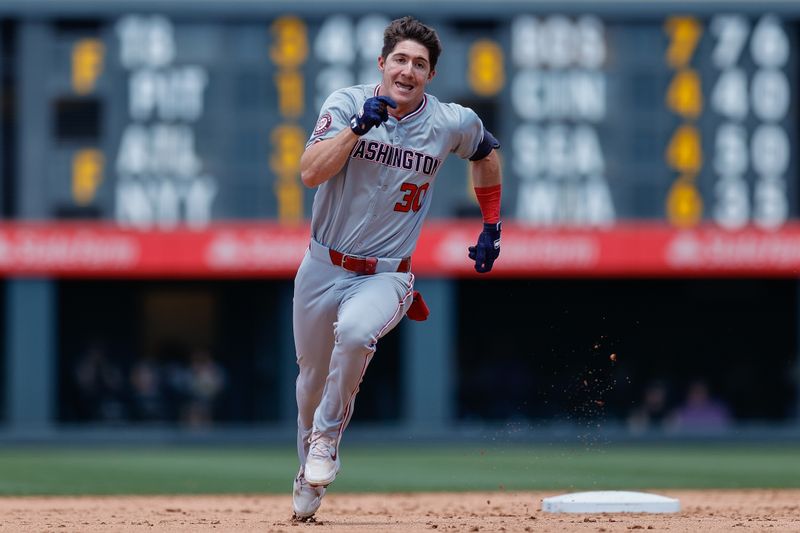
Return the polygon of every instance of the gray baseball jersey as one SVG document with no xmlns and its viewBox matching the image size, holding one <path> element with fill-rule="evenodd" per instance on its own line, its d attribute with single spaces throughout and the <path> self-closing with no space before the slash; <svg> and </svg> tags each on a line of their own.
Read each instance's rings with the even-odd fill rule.
<svg viewBox="0 0 800 533">
<path fill-rule="evenodd" d="M 483 124 L 472 110 L 453 103 L 442 103 L 433 96 L 425 94 L 420 108 L 398 120 L 392 117 L 379 127 L 373 128 L 358 140 L 347 163 L 335 177 L 319 186 L 314 199 L 312 214 L 312 237 L 321 243 L 343 252 L 368 256 L 405 257 L 412 254 L 429 208 L 436 176 L 444 160 L 452 152 L 466 159 L 474 154 L 483 136 Z M 308 144 L 333 137 L 349 125 L 350 118 L 361 110 L 365 99 L 377 95 L 378 85 L 360 85 L 335 91 L 326 101 Z"/>
<path fill-rule="evenodd" d="M 414 278 L 410 272 L 397 272 L 399 260 L 412 254 L 429 207 L 436 175 L 447 155 L 452 152 L 466 159 L 474 154 L 483 137 L 483 124 L 474 112 L 457 104 L 443 103 L 427 93 L 418 109 L 399 119 L 391 117 L 379 127 L 374 127 L 357 140 L 348 160 L 340 172 L 319 186 L 315 194 L 312 216 L 312 241 L 295 278 L 293 322 L 299 372 L 296 384 L 298 411 L 298 455 L 302 466 L 306 461 L 310 434 L 317 432 L 339 440 L 352 415 L 356 393 L 379 339 L 398 324 L 411 304 Z M 324 103 L 319 119 L 307 145 L 331 138 L 349 126 L 350 118 L 361 110 L 366 99 L 378 94 L 378 85 L 360 85 L 335 91 Z M 329 248 L 347 254 L 380 258 L 374 275 L 357 274 L 332 263 Z"/>
</svg>

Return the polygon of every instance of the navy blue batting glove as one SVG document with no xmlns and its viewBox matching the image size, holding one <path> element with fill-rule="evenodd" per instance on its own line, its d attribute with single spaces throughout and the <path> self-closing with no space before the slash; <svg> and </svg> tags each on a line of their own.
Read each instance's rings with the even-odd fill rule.
<svg viewBox="0 0 800 533">
<path fill-rule="evenodd" d="M 380 124 L 388 120 L 388 107 L 396 108 L 397 106 L 394 100 L 387 96 L 379 96 L 369 98 L 364 102 L 362 110 L 358 114 L 351 117 L 350 126 L 351 130 L 358 136 L 364 135 L 373 127 L 379 127 Z"/>
<path fill-rule="evenodd" d="M 483 230 L 479 236 L 476 246 L 469 246 L 469 258 L 475 261 L 475 270 L 480 273 L 486 273 L 491 271 L 494 261 L 498 258 L 500 251 L 501 222 L 495 223 L 484 223 Z"/>
</svg>

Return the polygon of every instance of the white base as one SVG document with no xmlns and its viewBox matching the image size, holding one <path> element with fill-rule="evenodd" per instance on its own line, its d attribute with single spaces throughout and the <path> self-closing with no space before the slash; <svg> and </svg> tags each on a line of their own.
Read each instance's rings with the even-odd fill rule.
<svg viewBox="0 0 800 533">
<path fill-rule="evenodd" d="M 680 511 L 680 504 L 678 500 L 673 498 L 640 492 L 620 491 L 592 491 L 567 494 L 542 499 L 542 508 L 543 512 L 560 513 L 619 513 L 623 512 L 638 513 L 674 513 Z"/>
</svg>

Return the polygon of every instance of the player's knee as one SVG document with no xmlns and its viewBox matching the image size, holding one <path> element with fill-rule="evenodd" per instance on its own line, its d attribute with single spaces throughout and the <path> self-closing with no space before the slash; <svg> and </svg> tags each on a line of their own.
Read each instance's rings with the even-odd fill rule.
<svg viewBox="0 0 800 533">
<path fill-rule="evenodd" d="M 297 388 L 300 389 L 311 391 L 323 388 L 327 377 L 327 367 L 323 368 L 307 367 L 300 367 L 300 368 L 297 380 Z"/>
<path fill-rule="evenodd" d="M 340 321 L 335 325 L 335 332 L 336 344 L 339 345 L 347 351 L 360 354 L 373 349 L 377 341 L 375 336 L 372 331 L 366 328 L 363 323 L 355 320 L 349 321 Z"/>
</svg>

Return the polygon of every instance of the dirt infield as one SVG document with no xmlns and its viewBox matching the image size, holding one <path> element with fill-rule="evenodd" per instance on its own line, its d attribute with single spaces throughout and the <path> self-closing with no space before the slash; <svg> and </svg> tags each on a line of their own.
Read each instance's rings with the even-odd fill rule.
<svg viewBox="0 0 800 533">
<path fill-rule="evenodd" d="M 680 499 L 682 512 L 669 515 L 611 514 L 579 515 L 542 513 L 540 499 L 557 493 L 523 492 L 405 494 L 328 494 L 315 523 L 295 523 L 290 518 L 290 496 L 229 496 L 97 497 L 16 497 L 0 498 L 0 531 L 72 532 L 235 531 L 282 532 L 325 531 L 416 532 L 445 531 L 628 532 L 634 530 L 645 530 L 706 533 L 740 531 L 800 532 L 800 490 L 670 491 L 657 493 Z"/>
</svg>

